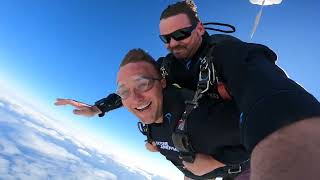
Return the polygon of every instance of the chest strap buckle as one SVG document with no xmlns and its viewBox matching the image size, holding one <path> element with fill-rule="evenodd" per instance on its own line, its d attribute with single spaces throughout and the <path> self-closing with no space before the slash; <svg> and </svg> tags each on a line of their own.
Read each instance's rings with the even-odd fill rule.
<svg viewBox="0 0 320 180">
<path fill-rule="evenodd" d="M 195 155 L 188 136 L 185 133 L 175 132 L 172 135 L 172 140 L 174 145 L 178 150 L 180 153 L 180 155 L 179 155 L 184 161 L 188 162 L 193 163 L 195 158 Z"/>
</svg>

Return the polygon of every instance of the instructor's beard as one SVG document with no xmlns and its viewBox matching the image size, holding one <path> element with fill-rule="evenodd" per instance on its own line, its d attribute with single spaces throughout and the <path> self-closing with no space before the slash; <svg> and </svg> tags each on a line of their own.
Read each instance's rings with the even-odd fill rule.
<svg viewBox="0 0 320 180">
<path fill-rule="evenodd" d="M 187 51 L 189 51 L 187 47 L 182 45 L 177 45 L 179 46 L 176 46 L 172 48 L 168 47 L 170 48 L 167 48 L 169 51 L 170 52 L 173 54 L 176 59 L 183 60 L 189 58 L 190 52 Z"/>
</svg>

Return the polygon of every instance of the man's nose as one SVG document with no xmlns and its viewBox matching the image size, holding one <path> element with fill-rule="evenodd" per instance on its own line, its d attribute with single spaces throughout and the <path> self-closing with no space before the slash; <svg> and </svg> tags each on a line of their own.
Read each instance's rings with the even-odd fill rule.
<svg viewBox="0 0 320 180">
<path fill-rule="evenodd" d="M 140 92 L 135 89 L 133 89 L 132 94 L 132 99 L 135 100 L 139 101 L 140 100 L 144 98 L 142 97 L 144 97 L 142 92 Z"/>
<path fill-rule="evenodd" d="M 169 43 L 169 47 L 172 47 L 170 48 L 177 46 L 179 42 L 172 38 L 171 38 Z"/>
</svg>

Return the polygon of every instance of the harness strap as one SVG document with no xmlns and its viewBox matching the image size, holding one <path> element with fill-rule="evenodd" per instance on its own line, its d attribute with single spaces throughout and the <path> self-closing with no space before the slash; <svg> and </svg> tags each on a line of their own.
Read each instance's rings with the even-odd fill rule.
<svg viewBox="0 0 320 180">
<path fill-rule="evenodd" d="M 213 94 L 213 97 L 221 98 L 224 100 L 232 100 L 232 98 L 226 86 L 223 82 L 220 82 L 218 76 L 216 75 L 216 71 L 213 62 L 213 58 L 212 53 L 214 49 L 214 48 L 213 44 L 209 49 L 208 52 L 204 58 L 201 58 L 200 66 L 199 81 L 198 86 L 200 86 L 200 88 L 204 88 L 203 93 L 207 91 L 210 87 L 215 86 L 217 90 L 217 94 Z"/>
<path fill-rule="evenodd" d="M 196 92 L 192 101 L 185 101 L 186 107 L 186 108 L 181 118 L 178 122 L 175 130 L 172 134 L 172 140 L 174 145 L 178 150 L 180 152 L 179 157 L 185 161 L 190 163 L 194 162 L 195 156 L 195 151 L 193 147 L 192 146 L 191 142 L 187 133 L 187 126 L 186 122 L 192 110 L 198 107 L 198 101 L 202 96 L 204 94 L 200 93 L 203 91 L 199 88 Z"/>
<path fill-rule="evenodd" d="M 164 58 L 163 59 L 163 60 L 161 64 L 160 70 L 162 78 L 165 79 L 167 79 L 165 78 L 169 75 L 169 71 L 170 67 L 169 69 L 170 63 L 170 59 L 169 61 L 167 57 L 166 57 Z"/>
<path fill-rule="evenodd" d="M 208 91 L 210 87 L 210 85 L 214 85 L 216 83 L 217 79 L 216 73 L 213 62 L 213 58 L 212 54 L 214 47 L 210 47 L 206 55 L 202 58 L 200 58 L 200 66 L 199 79 L 197 89 L 202 89 L 201 93 L 204 93 Z"/>
<path fill-rule="evenodd" d="M 205 56 L 202 58 L 200 58 L 200 67 L 199 78 L 197 86 L 197 89 L 202 89 L 202 93 L 203 93 L 207 92 L 210 88 L 211 87 L 215 86 L 217 90 L 217 93 L 211 94 L 211 96 L 219 100 L 219 96 L 222 100 L 232 100 L 232 98 L 225 84 L 219 81 L 218 77 L 216 74 L 215 68 L 213 62 L 213 58 L 212 54 L 216 43 L 212 43 L 208 49 L 209 49 Z M 162 62 L 161 65 L 160 70 L 162 78 L 166 79 L 169 76 L 170 72 L 170 65 L 171 63 L 168 57 L 164 57 Z"/>
<path fill-rule="evenodd" d="M 201 177 L 201 178 L 206 179 L 214 179 L 217 177 L 221 177 L 224 179 L 233 179 L 235 178 L 242 173 L 250 168 L 250 159 L 249 159 L 237 164 L 227 165 L 216 169 L 202 176 Z"/>
<path fill-rule="evenodd" d="M 193 148 L 187 132 L 187 124 L 186 122 L 191 112 L 199 106 L 199 101 L 203 96 L 217 80 L 216 79 L 215 71 L 214 66 L 212 62 L 212 58 L 211 54 L 214 48 L 210 48 L 206 56 L 200 59 L 200 68 L 199 79 L 196 91 L 192 101 L 185 101 L 186 107 L 181 119 L 177 123 L 175 131 L 172 135 L 172 139 L 174 146 L 178 149 L 180 153 L 180 157 L 185 161 L 190 162 L 194 162 L 195 154 L 194 148 Z"/>
<path fill-rule="evenodd" d="M 146 142 L 151 143 L 152 143 L 153 139 L 152 141 L 151 133 L 149 125 L 145 124 L 141 123 L 143 122 L 139 122 L 137 123 L 139 131 L 144 135 L 148 137 L 147 138 Z"/>
<path fill-rule="evenodd" d="M 174 145 L 180 153 L 180 157 L 185 161 L 190 162 L 194 162 L 195 152 L 187 132 L 188 132 L 187 128 L 187 124 L 186 122 L 191 112 L 199 106 L 199 101 L 208 90 L 213 87 L 216 87 L 218 92 L 212 96 L 215 97 L 225 99 L 231 99 L 231 97 L 228 93 L 224 85 L 224 84 L 219 83 L 218 78 L 216 75 L 215 66 L 214 68 L 213 58 L 212 54 L 215 46 L 211 45 L 208 49 L 207 54 L 202 58 L 200 58 L 200 65 L 199 80 L 197 85 L 197 89 L 192 101 L 185 101 L 186 106 L 185 110 L 181 118 L 177 123 L 175 130 L 172 134 L 172 140 Z M 163 79 L 168 75 L 169 63 L 166 57 L 162 62 L 161 68 L 160 68 Z"/>
</svg>

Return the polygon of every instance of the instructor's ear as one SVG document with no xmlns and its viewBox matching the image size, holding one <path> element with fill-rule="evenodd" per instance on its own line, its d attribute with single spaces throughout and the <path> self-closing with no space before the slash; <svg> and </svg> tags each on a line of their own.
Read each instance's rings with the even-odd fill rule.
<svg viewBox="0 0 320 180">
<path fill-rule="evenodd" d="M 196 28 L 196 29 L 199 33 L 201 36 L 205 33 L 205 29 L 203 24 L 201 23 L 203 22 L 199 22 Z"/>
<path fill-rule="evenodd" d="M 164 79 L 161 79 L 160 81 L 162 88 L 165 88 L 166 86 L 166 79 L 162 78 Z"/>
</svg>

